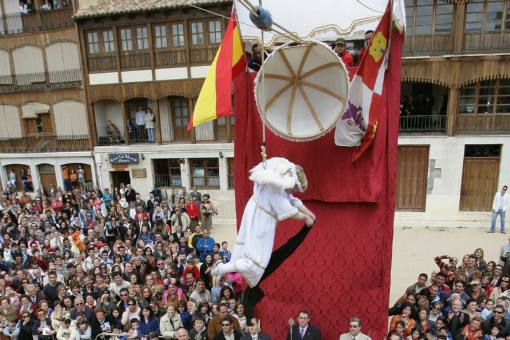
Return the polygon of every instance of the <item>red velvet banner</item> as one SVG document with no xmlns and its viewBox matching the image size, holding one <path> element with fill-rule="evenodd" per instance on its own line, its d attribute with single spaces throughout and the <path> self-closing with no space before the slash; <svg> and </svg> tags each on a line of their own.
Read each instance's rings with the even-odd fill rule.
<svg viewBox="0 0 510 340">
<path fill-rule="evenodd" d="M 299 309 L 308 309 L 311 313 L 311 323 L 321 327 L 324 339 L 338 339 L 339 334 L 347 332 L 350 317 L 359 316 L 363 322 L 363 333 L 368 334 L 374 339 L 381 339 L 387 334 L 389 287 L 390 283 L 398 133 L 400 105 L 400 77 L 403 37 L 394 29 L 391 44 L 389 68 L 386 74 L 378 131 L 373 144 L 354 166 L 351 162 L 353 149 L 334 145 L 333 131 L 318 140 L 304 143 L 292 142 L 279 138 L 266 129 L 267 157 L 284 157 L 303 167 L 307 175 L 309 188 L 301 197 L 306 205 L 316 214 L 318 222 L 298 250 L 274 273 L 263 282 L 261 286 L 267 296 L 257 305 L 257 316 L 261 318 L 261 327 L 275 339 L 284 339 L 288 330 L 288 321 L 291 317 L 295 320 Z M 261 161 L 260 148 L 262 141 L 262 124 L 253 95 L 255 73 L 241 74 L 235 81 L 235 174 L 236 208 L 239 223 L 246 203 L 252 194 L 253 183 L 248 180 L 248 171 Z M 275 248 L 280 246 L 301 228 L 302 224 L 294 220 L 287 220 L 278 225 Z"/>
</svg>

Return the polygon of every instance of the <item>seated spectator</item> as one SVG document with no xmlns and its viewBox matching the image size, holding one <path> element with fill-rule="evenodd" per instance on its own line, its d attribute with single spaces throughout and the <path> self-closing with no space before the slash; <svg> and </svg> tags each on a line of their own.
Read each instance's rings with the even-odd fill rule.
<svg viewBox="0 0 510 340">
<path fill-rule="evenodd" d="M 466 340 L 476 340 L 480 339 L 484 336 L 483 335 L 481 327 L 482 321 L 480 317 L 477 316 L 472 319 L 471 320 L 469 325 L 465 326 L 465 327 L 461 334 Z"/>
<path fill-rule="evenodd" d="M 433 303 L 432 306 L 428 319 L 433 322 L 437 321 L 438 318 L 443 316 L 442 311 L 444 306 L 442 302 L 441 301 L 437 301 Z"/>
<path fill-rule="evenodd" d="M 445 279 L 443 283 L 452 284 L 455 279 L 458 270 L 457 268 L 458 258 L 453 256 L 451 257 L 447 255 L 439 256 L 434 258 L 434 260 L 438 266 L 440 270 L 440 272 L 444 274 Z M 449 291 L 449 289 L 444 291 L 442 286 L 439 284 L 437 285 L 441 287 L 441 291 L 444 292 Z M 448 260 L 448 264 L 442 261 L 446 259 Z"/>
<path fill-rule="evenodd" d="M 428 330 L 433 328 L 434 326 L 434 322 L 429 319 L 429 315 L 430 313 L 428 309 L 424 308 L 420 308 L 418 312 L 418 318 L 416 321 L 416 329 L 422 333 L 424 333 Z"/>
<path fill-rule="evenodd" d="M 114 144 L 113 143 L 113 142 L 118 143 L 120 143 L 120 134 L 118 128 L 113 124 L 111 120 L 108 120 L 106 128 L 106 131 L 110 139 L 110 143 Z"/>
<path fill-rule="evenodd" d="M 451 334 L 454 339 L 461 334 L 465 326 L 470 323 L 470 319 L 469 315 L 461 312 L 462 306 L 462 302 L 459 300 L 455 300 L 452 302 L 451 309 L 447 315 L 447 326 Z"/>
<path fill-rule="evenodd" d="M 477 267 L 477 259 L 475 255 L 472 254 L 468 256 L 468 257 L 466 266 L 458 270 L 458 271 L 456 275 L 456 279 L 459 279 L 461 277 L 465 277 L 468 279 L 466 280 L 471 280 L 475 278 L 479 279 L 482 277 L 482 273 Z"/>
<path fill-rule="evenodd" d="M 390 332 L 395 332 L 396 330 L 396 326 L 397 322 L 402 321 L 405 325 L 404 329 L 406 333 L 407 334 L 411 334 L 411 329 L 415 327 L 416 323 L 414 319 L 411 316 L 411 311 L 414 305 L 406 304 L 402 306 L 401 313 L 398 315 L 394 315 L 391 320 L 390 325 Z"/>
<path fill-rule="evenodd" d="M 510 329 L 510 324 L 503 318 L 506 312 L 502 306 L 495 306 L 493 312 L 493 316 L 485 320 L 483 324 L 483 330 L 484 334 L 490 334 L 494 326 L 499 326 L 501 330 L 501 334 L 507 334 Z"/>
<path fill-rule="evenodd" d="M 484 291 L 485 293 L 488 297 L 491 295 L 492 291 L 495 288 L 491 285 L 492 279 L 492 274 L 488 273 L 484 273 L 482 276 L 481 283 L 482 284 L 481 287 Z"/>
<path fill-rule="evenodd" d="M 487 299 L 485 304 L 485 308 L 482 310 L 481 315 L 481 316 L 484 322 L 487 318 L 492 317 L 493 313 L 494 301 L 491 299 Z"/>
<path fill-rule="evenodd" d="M 410 306 L 411 308 L 410 315 L 413 319 L 417 319 L 418 317 L 418 307 L 416 304 L 416 296 L 413 294 L 409 294 L 406 296 L 404 296 L 400 298 L 397 302 L 389 311 L 389 316 L 392 316 L 401 314 L 402 310 L 402 308 L 406 305 Z"/>
<path fill-rule="evenodd" d="M 460 280 L 456 280 L 454 286 L 453 291 L 448 292 L 443 295 L 442 301 L 445 307 L 443 311 L 444 312 L 449 310 L 452 302 L 452 295 L 454 294 L 458 294 L 462 305 L 462 308 L 465 308 L 466 305 L 468 300 L 470 299 L 469 295 L 464 292 L 465 286 L 466 285 L 465 281 Z"/>
<path fill-rule="evenodd" d="M 426 287 L 426 283 L 428 279 L 428 275 L 424 273 L 421 273 L 418 278 L 417 282 L 407 288 L 405 294 L 414 293 L 412 294 L 417 294 Z"/>
<path fill-rule="evenodd" d="M 510 286 L 510 275 L 506 274 L 502 274 L 495 286 L 490 295 L 490 299 L 496 301 L 498 297 L 503 296 L 508 296 L 508 289 Z"/>
</svg>

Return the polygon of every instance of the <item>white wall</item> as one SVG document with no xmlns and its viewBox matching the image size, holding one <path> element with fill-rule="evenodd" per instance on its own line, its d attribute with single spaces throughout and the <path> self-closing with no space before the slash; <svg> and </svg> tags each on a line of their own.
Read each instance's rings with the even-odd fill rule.
<svg viewBox="0 0 510 340">
<path fill-rule="evenodd" d="M 125 123 L 122 118 L 122 110 L 120 102 L 104 100 L 93 103 L 94 109 L 97 132 L 98 136 L 107 136 L 106 129 L 107 121 L 111 120 L 114 125 L 119 129 L 121 136 L 123 136 Z"/>
<path fill-rule="evenodd" d="M 494 193 L 504 184 L 510 185 L 510 138 L 506 136 L 459 136 L 455 137 L 437 136 L 418 137 L 410 136 L 408 137 L 399 137 L 399 145 L 430 145 L 429 160 L 435 160 L 435 168 L 441 171 L 440 177 L 431 179 L 429 170 L 428 184 L 433 183 L 430 194 L 426 195 L 426 212 L 396 212 L 395 221 L 401 221 L 412 220 L 417 221 L 421 220 L 430 221 L 476 221 L 485 220 L 490 221 L 490 212 L 460 212 L 459 209 L 462 180 L 464 153 L 465 145 L 502 144 L 498 187 L 494 189 Z"/>
</svg>

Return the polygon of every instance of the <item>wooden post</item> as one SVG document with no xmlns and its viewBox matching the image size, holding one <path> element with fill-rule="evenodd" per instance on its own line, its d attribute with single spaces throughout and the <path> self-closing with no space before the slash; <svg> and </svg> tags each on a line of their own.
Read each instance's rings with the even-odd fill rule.
<svg viewBox="0 0 510 340">
<path fill-rule="evenodd" d="M 121 107 L 124 127 L 124 136 L 125 144 L 128 145 L 130 144 L 128 128 L 127 123 L 128 117 L 127 113 L 127 109 L 125 105 L 125 101 L 123 99 L 120 103 Z"/>
<path fill-rule="evenodd" d="M 97 129 L 96 125 L 95 116 L 94 104 L 92 103 L 88 105 L 88 115 L 89 127 L 91 150 L 93 150 L 94 146 L 98 145 Z"/>
<path fill-rule="evenodd" d="M 462 50 L 464 41 L 464 34 L 466 6 L 466 1 L 457 1 L 454 5 L 456 7 L 455 26 L 451 28 L 453 28 L 453 32 L 454 36 L 453 39 L 454 43 L 453 54 L 458 55 L 462 54 Z"/>
<path fill-rule="evenodd" d="M 161 122 L 159 106 L 159 98 L 158 100 L 157 98 L 154 112 L 156 121 L 155 125 L 156 139 L 158 145 L 162 144 Z"/>
<path fill-rule="evenodd" d="M 446 126 L 447 128 L 446 133 L 448 137 L 453 137 L 455 133 L 455 125 L 457 112 L 458 108 L 459 94 L 459 90 L 457 86 L 453 86 L 448 89 L 448 102 L 447 109 Z"/>
</svg>

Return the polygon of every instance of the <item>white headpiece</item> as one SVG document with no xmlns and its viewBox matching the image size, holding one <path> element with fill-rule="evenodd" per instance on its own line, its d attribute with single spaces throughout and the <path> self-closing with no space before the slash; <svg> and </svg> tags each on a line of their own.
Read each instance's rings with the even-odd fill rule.
<svg viewBox="0 0 510 340">
<path fill-rule="evenodd" d="M 295 164 L 284 158 L 274 157 L 267 160 L 264 168 L 262 161 L 250 171 L 251 174 L 249 179 L 258 184 L 276 193 L 282 193 L 287 189 L 292 189 L 297 186 L 302 193 L 303 190 L 297 176 Z"/>
</svg>

